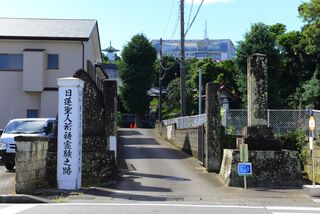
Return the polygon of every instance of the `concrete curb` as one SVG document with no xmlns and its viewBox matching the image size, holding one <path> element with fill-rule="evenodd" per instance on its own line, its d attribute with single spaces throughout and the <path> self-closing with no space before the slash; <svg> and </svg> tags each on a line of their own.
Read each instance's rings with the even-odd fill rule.
<svg viewBox="0 0 320 214">
<path fill-rule="evenodd" d="M 22 195 L 17 194 L 13 195 L 0 195 L 0 203 L 47 203 L 49 202 L 41 198 L 29 195 Z"/>
</svg>

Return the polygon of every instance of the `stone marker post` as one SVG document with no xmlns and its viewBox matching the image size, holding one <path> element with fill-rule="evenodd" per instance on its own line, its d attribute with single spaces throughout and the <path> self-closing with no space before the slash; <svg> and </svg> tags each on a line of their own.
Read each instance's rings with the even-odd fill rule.
<svg viewBox="0 0 320 214">
<path fill-rule="evenodd" d="M 248 99 L 248 127 L 261 126 L 267 126 L 267 120 L 268 98 L 268 88 L 267 65 L 267 56 L 263 54 L 255 54 L 248 57 L 247 62 L 247 87 L 248 93 L 247 91 Z"/>
<path fill-rule="evenodd" d="M 249 150 L 281 150 L 280 143 L 274 137 L 272 128 L 267 126 L 268 94 L 268 87 L 267 64 L 267 56 L 263 54 L 256 53 L 248 57 L 247 62 L 247 84 L 248 106 L 248 126 L 242 129 L 243 138 L 237 138 L 237 147 L 239 150 L 239 145 L 243 143 L 249 144 L 248 145 Z"/>
<path fill-rule="evenodd" d="M 84 82 L 77 78 L 61 78 L 56 80 L 59 88 L 58 113 L 58 140 L 57 163 L 57 177 L 58 189 L 64 189 L 73 190 L 81 188 L 82 154 L 82 108 L 83 92 Z"/>
<path fill-rule="evenodd" d="M 220 97 L 220 83 L 207 83 L 206 88 L 206 102 L 205 106 L 206 112 L 206 122 L 205 145 L 205 165 L 208 172 L 219 172 L 220 170 L 222 158 L 222 149 L 220 132 L 221 132 Z"/>
</svg>

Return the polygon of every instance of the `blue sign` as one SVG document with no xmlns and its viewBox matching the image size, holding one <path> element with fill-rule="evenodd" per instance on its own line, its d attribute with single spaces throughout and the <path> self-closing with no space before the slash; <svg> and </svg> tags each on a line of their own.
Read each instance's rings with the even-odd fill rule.
<svg viewBox="0 0 320 214">
<path fill-rule="evenodd" d="M 240 162 L 242 163 L 238 163 L 238 172 L 239 176 L 251 176 L 252 174 L 252 166 L 250 162 Z"/>
</svg>

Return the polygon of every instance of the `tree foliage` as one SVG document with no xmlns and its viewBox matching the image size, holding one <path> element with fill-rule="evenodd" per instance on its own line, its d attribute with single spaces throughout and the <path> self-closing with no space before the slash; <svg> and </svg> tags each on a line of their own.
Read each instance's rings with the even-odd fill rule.
<svg viewBox="0 0 320 214">
<path fill-rule="evenodd" d="M 192 81 L 194 85 L 194 87 L 198 87 L 199 83 L 199 70 L 202 69 L 202 89 L 208 82 L 212 82 L 225 83 L 229 89 L 233 91 L 235 94 L 237 89 L 235 81 L 236 78 L 235 73 L 235 65 L 233 60 L 228 60 L 217 62 L 211 58 L 205 58 L 201 61 L 199 61 L 195 63 L 193 70 Z"/>
<path fill-rule="evenodd" d="M 165 102 L 163 106 L 164 108 L 164 112 L 163 117 L 166 118 L 173 116 L 173 114 L 180 114 L 180 78 L 176 78 L 169 83 L 168 88 L 168 94 Z M 193 114 L 195 109 L 195 103 L 193 97 L 193 92 L 189 89 L 191 89 L 191 86 L 189 81 L 187 81 L 186 86 L 187 91 L 186 95 L 186 99 L 187 113 L 189 115 Z"/>
<path fill-rule="evenodd" d="M 237 75 L 236 82 L 239 90 L 241 94 L 241 100 L 246 104 L 247 96 L 247 57 L 255 53 L 266 54 L 268 59 L 268 102 L 269 108 L 276 108 L 281 105 L 280 88 L 279 82 L 281 75 L 281 58 L 279 50 L 276 47 L 276 39 L 277 35 L 281 34 L 281 26 L 271 27 L 262 23 L 252 24 L 250 31 L 245 34 L 245 41 L 240 41 L 236 49 L 236 59 L 235 59 L 237 70 Z"/>
<path fill-rule="evenodd" d="M 179 60 L 174 58 L 170 56 L 163 56 L 162 65 L 163 69 L 162 78 L 162 86 L 163 88 L 167 88 L 169 83 L 176 78 L 180 76 L 180 71 Z M 160 59 L 157 59 L 156 63 L 155 64 L 155 73 L 153 81 L 153 85 L 155 86 L 159 86 L 159 79 L 160 63 Z"/>
<path fill-rule="evenodd" d="M 131 40 L 124 48 L 121 54 L 122 60 L 119 64 L 119 74 L 123 84 L 120 88 L 120 95 L 122 99 L 124 105 L 127 111 L 141 115 L 145 114 L 149 107 L 149 97 L 146 92 L 151 88 L 152 84 L 152 79 L 154 75 L 154 63 L 156 59 L 156 50 L 147 39 L 144 35 L 138 34 L 133 36 Z"/>
<path fill-rule="evenodd" d="M 319 59 L 320 45 L 320 0 L 310 0 L 310 2 L 306 2 L 301 4 L 298 9 L 299 13 L 299 15 L 303 20 L 306 24 L 303 28 L 302 34 L 303 34 L 305 40 L 307 45 L 305 47 L 307 52 L 313 54 L 317 54 Z"/>
</svg>

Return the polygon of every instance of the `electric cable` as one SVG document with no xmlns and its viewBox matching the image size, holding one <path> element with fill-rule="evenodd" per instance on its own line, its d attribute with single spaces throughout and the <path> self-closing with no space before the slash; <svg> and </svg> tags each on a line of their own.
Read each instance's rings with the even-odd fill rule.
<svg viewBox="0 0 320 214">
<path fill-rule="evenodd" d="M 165 29 L 161 37 L 163 37 L 167 30 L 168 25 L 171 19 L 173 13 L 173 9 L 175 4 L 175 0 L 173 0 L 173 4 L 172 4 L 169 17 L 166 24 Z"/>
<path fill-rule="evenodd" d="M 202 0 L 201 4 L 200 4 L 198 9 L 190 25 L 187 29 L 184 35 L 185 37 L 186 35 L 194 22 L 197 16 L 204 1 L 205 0 Z"/>
</svg>

